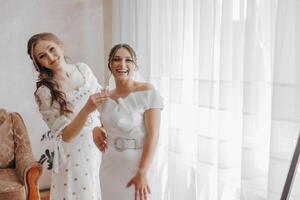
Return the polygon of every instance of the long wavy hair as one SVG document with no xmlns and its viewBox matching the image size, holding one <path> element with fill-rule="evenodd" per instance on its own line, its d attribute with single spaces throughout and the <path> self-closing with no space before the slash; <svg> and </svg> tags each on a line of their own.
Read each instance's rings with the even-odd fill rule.
<svg viewBox="0 0 300 200">
<path fill-rule="evenodd" d="M 119 49 L 124 48 L 128 51 L 133 60 L 134 66 L 135 64 L 136 68 L 138 68 L 137 64 L 136 60 L 137 62 L 136 54 L 133 48 L 128 44 L 124 43 L 119 43 L 121 44 L 116 44 L 115 47 L 114 45 L 110 51 L 108 59 L 108 66 L 109 70 L 111 70 L 110 68 L 110 64 L 111 64 L 116 53 Z"/>
<path fill-rule="evenodd" d="M 42 40 L 46 41 L 50 41 L 55 43 L 59 45 L 62 44 L 62 41 L 58 39 L 58 38 L 55 34 L 51 33 L 40 33 L 32 36 L 29 40 L 27 44 L 27 52 L 30 57 L 32 61 L 36 71 L 40 74 L 38 76 L 38 80 L 36 83 L 36 89 L 34 93 L 36 99 L 40 107 L 41 101 L 37 94 L 38 87 L 45 86 L 50 89 L 51 97 L 51 105 L 52 107 L 54 101 L 55 101 L 59 104 L 60 108 L 60 114 L 62 115 L 66 115 L 73 112 L 68 108 L 68 104 L 66 100 L 66 94 L 62 91 L 59 89 L 59 85 L 57 81 L 55 81 L 53 77 L 54 75 L 51 69 L 49 69 L 41 65 L 36 58 L 34 51 L 35 47 L 38 43 L 38 42 Z"/>
</svg>

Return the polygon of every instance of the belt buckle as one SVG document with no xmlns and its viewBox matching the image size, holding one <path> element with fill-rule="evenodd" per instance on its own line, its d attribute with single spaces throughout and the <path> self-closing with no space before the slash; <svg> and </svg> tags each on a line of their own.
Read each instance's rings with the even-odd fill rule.
<svg viewBox="0 0 300 200">
<path fill-rule="evenodd" d="M 137 139 L 132 139 L 134 142 L 134 149 L 139 149 L 138 144 L 138 143 Z"/>
<path fill-rule="evenodd" d="M 125 147 L 124 139 L 120 137 L 118 137 L 114 139 L 114 146 L 116 150 L 120 152 L 124 151 Z"/>
<path fill-rule="evenodd" d="M 140 149 L 141 148 L 137 139 L 132 138 L 132 139 L 129 140 L 133 142 L 133 148 L 131 149 Z"/>
</svg>

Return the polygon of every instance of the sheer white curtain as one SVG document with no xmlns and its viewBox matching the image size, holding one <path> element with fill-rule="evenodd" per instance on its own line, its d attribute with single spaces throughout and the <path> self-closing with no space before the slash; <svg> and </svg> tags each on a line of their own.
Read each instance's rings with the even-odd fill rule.
<svg viewBox="0 0 300 200">
<path fill-rule="evenodd" d="M 272 56 L 274 52 L 275 25 L 277 0 L 120 0 L 113 0 L 112 7 L 112 38 L 113 44 L 124 42 L 131 44 L 137 50 L 139 68 L 146 79 L 152 82 L 161 93 L 164 98 L 165 105 L 161 130 L 161 144 L 164 148 L 164 152 L 160 152 L 161 160 L 156 164 L 161 165 L 164 193 L 161 199 L 176 200 L 202 200 L 267 199 L 273 189 L 272 184 L 274 173 L 287 173 L 282 169 L 278 170 L 269 165 L 270 157 L 270 137 L 274 133 L 276 113 L 275 105 L 283 109 L 280 100 L 276 101 L 276 92 L 272 95 L 272 81 L 273 73 Z M 289 89 L 293 90 L 299 86 L 299 78 L 297 83 L 292 83 Z M 281 138 L 275 137 L 271 144 L 274 145 Z M 292 120 L 297 121 L 299 116 L 299 111 Z M 293 93 L 297 97 L 299 102 L 299 94 Z M 278 70 L 279 77 L 282 72 Z M 288 107 L 299 109 L 299 103 L 298 107 Z M 294 64 L 294 74 L 296 69 Z"/>
<path fill-rule="evenodd" d="M 294 149 L 299 135 L 300 123 L 300 70 L 299 66 L 300 60 L 300 43 L 299 39 L 300 31 L 299 21 L 300 17 L 299 13 L 300 9 L 300 1 L 296 0 L 278 0 L 278 7 L 276 19 L 276 32 L 274 54 L 274 67 L 272 105 L 272 132 L 271 143 L 268 192 L 269 199 L 279 199 L 287 174 Z M 300 199 L 300 178 L 298 173 L 295 178 L 290 197 L 291 200 L 295 200 Z"/>
</svg>

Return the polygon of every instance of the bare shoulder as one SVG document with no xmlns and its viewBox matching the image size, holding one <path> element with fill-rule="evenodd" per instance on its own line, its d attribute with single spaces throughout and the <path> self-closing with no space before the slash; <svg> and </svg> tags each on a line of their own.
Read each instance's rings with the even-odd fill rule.
<svg viewBox="0 0 300 200">
<path fill-rule="evenodd" d="M 146 82 L 137 82 L 136 85 L 136 91 L 142 91 L 153 90 L 154 88 L 155 87 L 151 84 Z"/>
</svg>

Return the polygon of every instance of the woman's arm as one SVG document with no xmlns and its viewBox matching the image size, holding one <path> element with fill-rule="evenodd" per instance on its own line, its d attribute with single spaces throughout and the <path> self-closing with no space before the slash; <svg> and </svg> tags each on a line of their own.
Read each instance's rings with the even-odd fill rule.
<svg viewBox="0 0 300 200">
<path fill-rule="evenodd" d="M 107 100 L 107 96 L 101 95 L 100 93 L 96 93 L 92 95 L 91 95 L 88 100 L 86 104 L 84 106 L 79 112 L 73 120 L 63 129 L 62 134 L 62 140 L 66 142 L 70 142 L 73 138 L 77 136 L 84 125 L 88 117 L 91 112 L 95 111 L 96 108 L 100 106 Z"/>
<path fill-rule="evenodd" d="M 138 170 L 135 176 L 131 179 L 127 185 L 127 187 L 130 187 L 133 183 L 135 186 L 135 199 L 147 199 L 147 193 L 150 193 L 150 188 L 149 188 L 146 176 L 148 170 L 153 158 L 156 148 L 159 136 L 160 119 L 161 117 L 160 113 L 160 109 L 149 109 L 151 110 L 147 110 L 144 114 L 144 122 L 146 130 L 147 136 L 146 134 L 146 139 L 144 145 L 142 154 Z"/>
<path fill-rule="evenodd" d="M 160 118 L 161 118 L 160 113 L 161 113 L 160 109 L 150 109 L 145 112 L 144 117 L 144 122 L 146 130 L 147 136 L 146 134 L 146 139 L 144 144 L 143 151 L 140 162 L 138 172 L 144 174 L 148 171 L 150 165 L 155 151 L 159 136 Z"/>
</svg>

